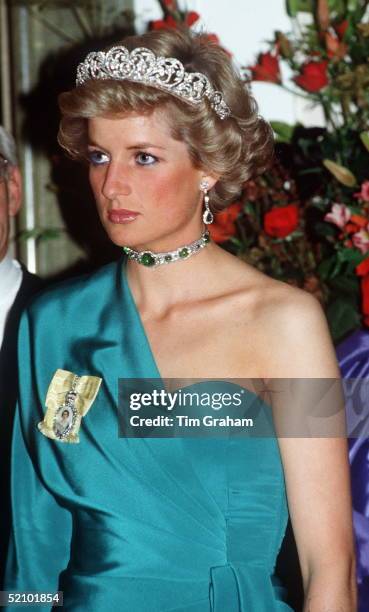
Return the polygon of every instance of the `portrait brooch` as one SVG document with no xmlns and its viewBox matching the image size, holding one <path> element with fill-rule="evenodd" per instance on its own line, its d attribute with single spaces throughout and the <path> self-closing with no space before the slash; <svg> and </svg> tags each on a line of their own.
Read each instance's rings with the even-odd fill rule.
<svg viewBox="0 0 369 612">
<path fill-rule="evenodd" d="M 49 438 L 62 442 L 79 443 L 79 438 L 78 434 L 82 419 L 86 415 L 93 403 L 99 390 L 102 380 L 100 377 L 86 375 L 80 376 L 67 370 L 57 369 L 49 385 L 46 397 L 45 404 L 47 409 L 43 421 L 39 422 L 37 426 L 40 432 Z"/>
</svg>

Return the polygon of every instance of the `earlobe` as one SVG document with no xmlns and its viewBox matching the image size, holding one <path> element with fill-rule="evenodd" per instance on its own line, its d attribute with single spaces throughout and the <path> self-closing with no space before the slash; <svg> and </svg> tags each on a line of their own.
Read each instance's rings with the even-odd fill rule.
<svg viewBox="0 0 369 612">
<path fill-rule="evenodd" d="M 219 175 L 207 174 L 202 177 L 202 182 L 203 182 L 208 184 L 208 188 L 209 190 L 213 188 L 219 179 L 220 177 Z"/>
<path fill-rule="evenodd" d="M 21 205 L 22 197 L 22 181 L 20 171 L 18 167 L 11 167 L 9 173 L 9 178 L 7 179 L 7 183 L 9 202 L 9 215 L 13 217 L 18 213 Z"/>
</svg>

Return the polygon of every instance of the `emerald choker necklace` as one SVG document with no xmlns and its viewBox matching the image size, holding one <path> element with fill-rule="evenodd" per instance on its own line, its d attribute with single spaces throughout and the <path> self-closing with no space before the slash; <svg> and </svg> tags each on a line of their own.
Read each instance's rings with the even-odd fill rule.
<svg viewBox="0 0 369 612">
<path fill-rule="evenodd" d="M 158 253 L 146 250 L 147 251 L 137 251 L 127 246 L 123 246 L 123 250 L 129 258 L 147 267 L 154 267 L 159 265 L 166 264 L 179 260 L 184 260 L 199 252 L 203 248 L 210 242 L 210 236 L 209 231 L 205 229 L 200 238 L 189 244 L 180 247 L 176 250 Z"/>
</svg>

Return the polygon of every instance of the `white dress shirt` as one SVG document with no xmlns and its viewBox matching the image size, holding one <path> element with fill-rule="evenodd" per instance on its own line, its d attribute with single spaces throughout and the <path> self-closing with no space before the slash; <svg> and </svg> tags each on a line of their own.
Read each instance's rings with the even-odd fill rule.
<svg viewBox="0 0 369 612">
<path fill-rule="evenodd" d="M 8 252 L 4 258 L 0 262 L 0 349 L 3 340 L 6 321 L 8 314 L 18 292 L 21 284 L 23 275 L 21 267 L 18 261 L 12 258 Z"/>
</svg>

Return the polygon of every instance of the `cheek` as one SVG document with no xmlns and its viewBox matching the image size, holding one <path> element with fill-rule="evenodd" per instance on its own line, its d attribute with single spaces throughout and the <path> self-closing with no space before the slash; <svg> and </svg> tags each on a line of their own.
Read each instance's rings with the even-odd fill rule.
<svg viewBox="0 0 369 612">
<path fill-rule="evenodd" d="M 197 203 L 197 196 L 196 181 L 192 175 L 190 176 L 184 171 L 177 169 L 169 173 L 153 175 L 145 184 L 141 183 L 141 188 L 145 190 L 146 202 L 155 204 L 155 210 L 161 210 L 167 214 L 173 213 L 177 214 L 179 209 L 186 207 L 190 209 Z"/>
</svg>

